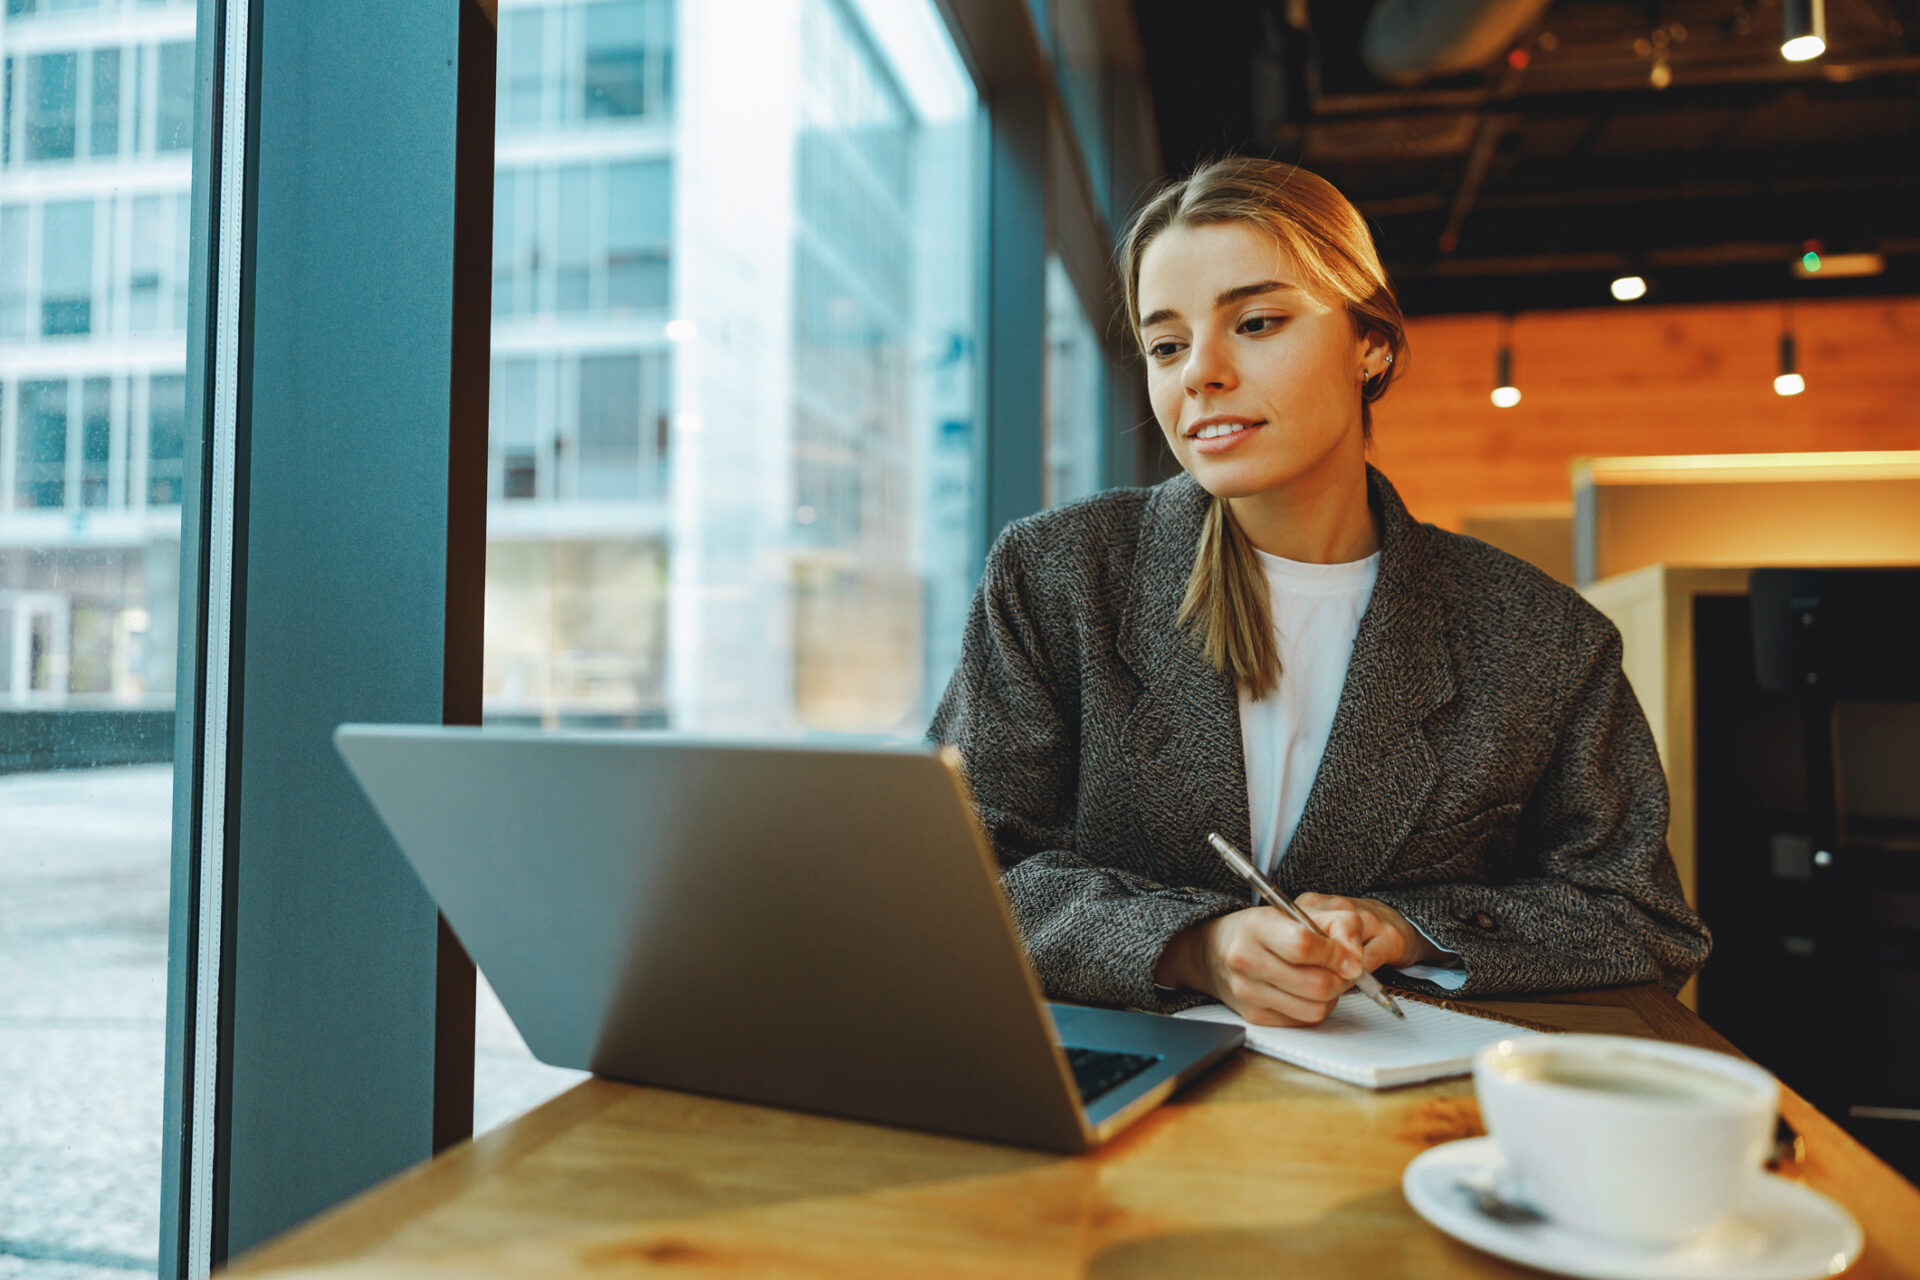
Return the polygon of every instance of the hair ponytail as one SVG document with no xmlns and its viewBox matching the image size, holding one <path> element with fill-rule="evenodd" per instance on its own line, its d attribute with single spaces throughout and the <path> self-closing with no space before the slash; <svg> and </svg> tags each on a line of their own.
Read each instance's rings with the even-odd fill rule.
<svg viewBox="0 0 1920 1280">
<path fill-rule="evenodd" d="M 1209 504 L 1187 589 L 1179 610 L 1178 621 L 1197 632 L 1204 660 L 1258 700 L 1275 689 L 1281 674 L 1281 664 L 1272 625 L 1269 591 L 1257 554 L 1223 499 L 1212 497 Z"/>
</svg>

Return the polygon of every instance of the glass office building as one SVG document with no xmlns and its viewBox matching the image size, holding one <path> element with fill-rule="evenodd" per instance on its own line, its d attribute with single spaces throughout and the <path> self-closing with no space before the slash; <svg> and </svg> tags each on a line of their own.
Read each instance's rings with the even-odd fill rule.
<svg viewBox="0 0 1920 1280">
<path fill-rule="evenodd" d="M 951 659 L 968 588 L 973 422 L 972 262 L 966 253 L 974 92 L 932 8 L 825 0 L 757 7 L 747 23 L 739 6 L 644 0 L 507 4 L 500 13 L 485 695 L 490 721 L 670 726 L 699 731 L 911 731 L 923 722 Z"/>
<path fill-rule="evenodd" d="M 189 219 L 195 89 L 195 5 L 174 0 L 6 0 L 0 11 L 0 904 L 0 1261 L 0 1275 L 54 1276 L 154 1269 L 160 1165 L 172 736 L 185 464 Z M 142 762 L 130 768 L 82 769 L 75 766 Z"/>
<path fill-rule="evenodd" d="M 487 716 L 503 722 L 662 725 L 713 731 L 803 729 L 911 731 L 923 721 L 954 654 L 968 590 L 976 376 L 971 255 L 974 91 L 932 9 L 828 0 L 755 7 L 762 20 L 740 22 L 739 7 L 655 0 L 519 3 L 501 5 L 495 194 L 486 671 Z M 1 36 L 7 89 L 0 199 L 0 698 L 18 704 L 171 702 L 182 471 L 193 11 L 188 5 L 81 6 L 10 0 Z"/>
<path fill-rule="evenodd" d="M 183 3 L 85 5 L 51 0 L 8 0 L 0 26 L 0 402 L 0 706 L 90 705 L 167 707 L 172 703 L 183 440 L 191 126 L 194 85 L 194 7 Z"/>
</svg>

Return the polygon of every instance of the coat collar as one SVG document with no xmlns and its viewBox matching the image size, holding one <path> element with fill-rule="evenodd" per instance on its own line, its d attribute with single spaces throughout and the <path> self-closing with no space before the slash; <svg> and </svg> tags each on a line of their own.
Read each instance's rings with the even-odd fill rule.
<svg viewBox="0 0 1920 1280">
<path fill-rule="evenodd" d="M 1287 892 L 1357 893 L 1364 891 L 1411 827 L 1435 781 L 1435 759 L 1420 724 L 1454 695 L 1445 610 L 1431 583 L 1430 532 L 1413 521 L 1385 476 L 1368 467 L 1369 502 L 1380 518 L 1382 539 L 1380 572 L 1359 629 L 1325 754 L 1294 837 L 1275 877 Z M 1237 881 L 1204 846 L 1205 832 L 1215 829 L 1245 850 L 1252 843 L 1236 689 L 1207 663 L 1177 616 L 1211 495 L 1184 474 L 1156 487 L 1146 506 L 1129 592 L 1118 630 L 1117 648 L 1141 686 L 1123 735 L 1139 783 L 1149 842 L 1187 882 L 1238 892 Z"/>
</svg>

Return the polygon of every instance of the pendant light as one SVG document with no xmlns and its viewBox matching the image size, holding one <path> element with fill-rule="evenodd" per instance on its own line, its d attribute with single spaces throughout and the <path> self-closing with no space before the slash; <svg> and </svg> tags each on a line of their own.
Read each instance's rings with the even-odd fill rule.
<svg viewBox="0 0 1920 1280">
<path fill-rule="evenodd" d="M 1825 52 L 1824 0 L 1782 0 L 1783 34 L 1781 53 L 1786 60 L 1798 62 L 1818 57 Z"/>
<path fill-rule="evenodd" d="M 1791 331 L 1782 332 L 1779 341 L 1779 372 L 1772 383 L 1776 394 L 1783 396 L 1797 395 L 1803 392 L 1806 386 L 1804 378 L 1796 369 L 1795 339 Z"/>
<path fill-rule="evenodd" d="M 1501 338 L 1496 357 L 1496 384 L 1489 397 L 1496 407 L 1504 409 L 1516 406 L 1521 401 L 1521 392 L 1513 382 L 1511 348 L 1511 315 L 1502 316 L 1501 327 Z"/>
<path fill-rule="evenodd" d="M 1773 388 L 1779 396 L 1789 396 L 1801 394 L 1805 389 L 1805 380 L 1796 368 L 1796 345 L 1792 325 L 1790 306 L 1783 311 L 1783 326 L 1779 341 L 1779 371 L 1773 382 Z"/>
</svg>

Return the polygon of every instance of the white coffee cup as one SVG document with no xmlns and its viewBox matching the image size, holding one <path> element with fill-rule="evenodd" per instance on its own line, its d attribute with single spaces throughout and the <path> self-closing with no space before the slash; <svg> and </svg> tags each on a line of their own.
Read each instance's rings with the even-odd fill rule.
<svg viewBox="0 0 1920 1280">
<path fill-rule="evenodd" d="M 1513 1190 L 1558 1224 L 1609 1239 L 1657 1245 L 1679 1242 L 1726 1216 L 1759 1175 L 1778 1103 L 1778 1081 L 1761 1067 L 1726 1054 L 1643 1039 L 1597 1035 L 1538 1035 L 1501 1040 L 1477 1053 L 1472 1074 L 1483 1118 L 1518 1184 Z"/>
</svg>

